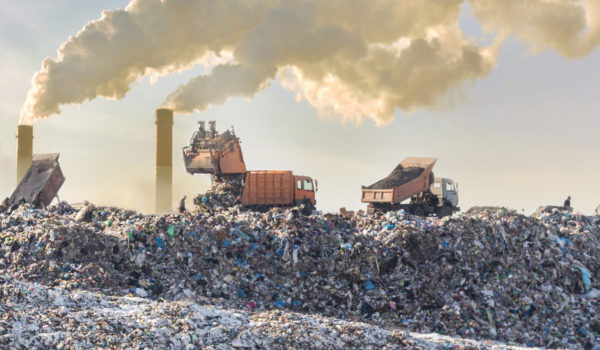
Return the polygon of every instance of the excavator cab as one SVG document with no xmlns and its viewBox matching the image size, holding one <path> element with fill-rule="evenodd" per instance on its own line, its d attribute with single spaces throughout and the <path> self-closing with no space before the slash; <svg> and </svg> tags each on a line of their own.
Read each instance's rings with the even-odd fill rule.
<svg viewBox="0 0 600 350">
<path fill-rule="evenodd" d="M 227 130 L 221 134 L 216 133 L 216 121 L 209 121 L 207 130 L 205 121 L 200 121 L 198 130 L 193 135 L 190 141 L 190 145 L 183 148 L 183 154 L 186 170 L 191 174 L 211 174 L 218 175 L 241 174 L 246 172 L 246 167 L 244 162 L 239 139 L 235 134 L 233 129 Z"/>
</svg>

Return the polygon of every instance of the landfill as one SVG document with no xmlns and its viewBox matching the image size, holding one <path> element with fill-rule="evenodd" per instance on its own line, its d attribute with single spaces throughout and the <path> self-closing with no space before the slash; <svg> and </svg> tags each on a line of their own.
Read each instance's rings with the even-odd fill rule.
<svg viewBox="0 0 600 350">
<path fill-rule="evenodd" d="M 600 349 L 600 216 L 587 216 L 551 207 L 528 216 L 503 208 L 481 208 L 443 219 L 411 216 L 404 212 L 332 214 L 315 211 L 309 216 L 301 215 L 298 208 L 273 208 L 266 212 L 253 212 L 236 204 L 236 186 L 223 181 L 195 199 L 195 208 L 156 216 L 116 208 L 98 207 L 88 203 L 75 207 L 63 202 L 39 210 L 27 204 L 0 210 L 0 347 L 29 348 L 246 348 L 495 348 L 528 347 Z"/>
</svg>

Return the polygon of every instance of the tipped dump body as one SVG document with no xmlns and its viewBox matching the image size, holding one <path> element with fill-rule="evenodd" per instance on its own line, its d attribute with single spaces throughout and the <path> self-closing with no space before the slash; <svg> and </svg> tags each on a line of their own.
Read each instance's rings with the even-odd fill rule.
<svg viewBox="0 0 600 350">
<path fill-rule="evenodd" d="M 25 175 L 11 196 L 9 202 L 14 205 L 23 202 L 30 203 L 37 207 L 43 207 L 49 205 L 56 196 L 58 192 L 65 180 L 58 162 L 59 154 L 41 154 L 32 157 L 32 163 Z"/>
</svg>

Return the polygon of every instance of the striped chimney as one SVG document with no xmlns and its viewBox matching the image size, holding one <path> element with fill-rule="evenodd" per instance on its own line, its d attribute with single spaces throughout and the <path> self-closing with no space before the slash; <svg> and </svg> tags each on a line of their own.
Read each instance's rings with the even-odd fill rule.
<svg viewBox="0 0 600 350">
<path fill-rule="evenodd" d="M 172 207 L 172 143 L 173 111 L 169 109 L 157 109 L 156 114 L 157 135 L 156 144 L 156 179 L 155 208 L 156 212 L 164 212 L 169 211 Z"/>
<path fill-rule="evenodd" d="M 28 170 L 32 163 L 33 149 L 33 125 L 18 125 L 17 138 L 17 185 L 18 185 Z"/>
</svg>

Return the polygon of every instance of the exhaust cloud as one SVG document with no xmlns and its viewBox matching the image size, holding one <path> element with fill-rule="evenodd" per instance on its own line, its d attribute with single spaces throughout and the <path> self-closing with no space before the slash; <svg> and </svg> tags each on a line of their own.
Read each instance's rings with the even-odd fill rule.
<svg viewBox="0 0 600 350">
<path fill-rule="evenodd" d="M 101 18 L 90 22 L 74 36 L 61 45 L 56 58 L 46 58 L 32 80 L 32 85 L 21 113 L 21 124 L 29 124 L 59 112 L 64 104 L 79 104 L 100 97 L 119 99 L 126 95 L 132 83 L 147 75 L 165 75 L 200 65 L 214 67 L 210 74 L 197 76 L 171 93 L 162 104 L 180 113 L 190 113 L 223 103 L 231 96 L 252 97 L 278 77 L 285 88 L 295 93 L 298 100 L 304 99 L 323 115 L 358 123 L 367 118 L 382 126 L 391 122 L 397 108 L 409 113 L 424 108 L 441 108 L 452 103 L 464 84 L 485 78 L 495 67 L 499 49 L 505 37 L 513 35 L 528 44 L 534 53 L 551 48 L 568 58 L 583 57 L 600 44 L 600 4 L 593 0 L 533 0 L 525 2 L 514 0 L 407 0 L 244 0 L 132 0 L 124 10 L 104 11 Z M 464 4 L 469 5 L 484 31 L 496 36 L 489 46 L 481 46 L 470 40 L 460 29 L 458 21 Z"/>
</svg>

